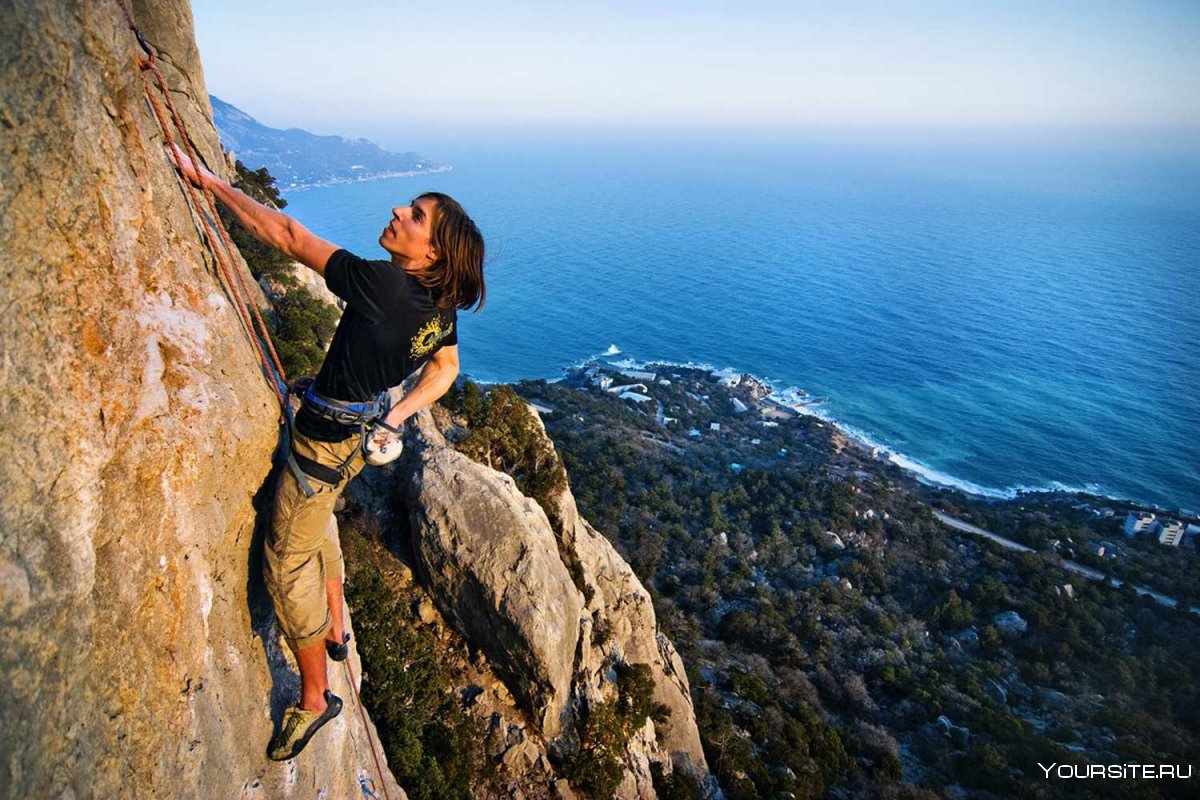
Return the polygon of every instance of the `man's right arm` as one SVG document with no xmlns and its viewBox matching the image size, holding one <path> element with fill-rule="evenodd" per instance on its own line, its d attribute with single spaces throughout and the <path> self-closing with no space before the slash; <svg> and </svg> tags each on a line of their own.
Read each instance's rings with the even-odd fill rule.
<svg viewBox="0 0 1200 800">
<path fill-rule="evenodd" d="M 259 203 L 200 165 L 195 165 L 176 147 L 173 153 L 176 162 L 186 179 L 198 186 L 213 192 L 214 196 L 229 209 L 244 227 L 257 239 L 324 276 L 324 268 L 330 257 L 339 247 L 314 235 L 294 218 Z"/>
</svg>

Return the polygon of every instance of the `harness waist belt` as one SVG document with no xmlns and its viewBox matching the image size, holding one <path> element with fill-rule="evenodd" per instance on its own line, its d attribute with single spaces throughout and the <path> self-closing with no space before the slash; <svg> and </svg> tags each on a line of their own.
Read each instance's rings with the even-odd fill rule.
<svg viewBox="0 0 1200 800">
<path fill-rule="evenodd" d="M 355 425 L 372 422 L 384 416 L 388 410 L 388 396 L 386 390 L 372 401 L 349 403 L 325 397 L 315 392 L 311 384 L 303 394 L 303 402 L 311 411 L 321 417 L 346 425 Z"/>
</svg>

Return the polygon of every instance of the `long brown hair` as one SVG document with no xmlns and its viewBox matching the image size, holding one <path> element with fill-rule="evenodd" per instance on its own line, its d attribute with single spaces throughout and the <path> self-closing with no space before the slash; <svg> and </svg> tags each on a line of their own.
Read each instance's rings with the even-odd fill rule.
<svg viewBox="0 0 1200 800">
<path fill-rule="evenodd" d="M 484 240 L 478 228 L 459 203 L 449 196 L 439 192 L 426 192 L 413 200 L 430 199 L 436 203 L 431 223 L 430 245 L 439 255 L 438 260 L 426 268 L 412 273 L 421 285 L 432 290 L 437 299 L 437 307 L 442 310 L 453 308 L 468 309 L 478 303 L 477 312 L 482 309 L 487 297 L 483 271 L 485 251 Z"/>
</svg>

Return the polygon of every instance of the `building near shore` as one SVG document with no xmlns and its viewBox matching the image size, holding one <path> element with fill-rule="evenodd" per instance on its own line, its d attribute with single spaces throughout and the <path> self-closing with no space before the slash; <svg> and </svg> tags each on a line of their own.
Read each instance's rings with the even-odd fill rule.
<svg viewBox="0 0 1200 800">
<path fill-rule="evenodd" d="M 652 399 L 650 396 L 630 391 L 625 391 L 617 396 L 621 399 L 630 399 L 639 402 L 644 402 Z"/>
<path fill-rule="evenodd" d="M 614 394 L 620 394 L 621 392 L 639 390 L 643 392 L 649 391 L 646 385 L 642 383 L 636 383 L 634 384 L 630 384 L 605 387 L 605 390 Z"/>
<path fill-rule="evenodd" d="M 1157 536 L 1159 544 L 1178 547 L 1183 539 L 1185 529 L 1183 523 L 1177 520 L 1165 520 L 1157 524 Z"/>
<path fill-rule="evenodd" d="M 719 382 L 719 384 L 727 388 L 737 387 L 741 381 L 741 374 L 731 369 L 717 370 L 710 372 L 711 376 Z"/>
<path fill-rule="evenodd" d="M 602 389 L 606 389 L 611 385 L 613 381 L 612 377 L 604 374 L 595 366 L 586 370 L 584 374 L 589 384 L 596 386 Z"/>
<path fill-rule="evenodd" d="M 1127 516 L 1124 526 L 1124 531 L 1126 536 L 1131 537 L 1149 530 L 1156 523 L 1156 518 L 1155 514 L 1148 512 L 1130 512 Z"/>
</svg>

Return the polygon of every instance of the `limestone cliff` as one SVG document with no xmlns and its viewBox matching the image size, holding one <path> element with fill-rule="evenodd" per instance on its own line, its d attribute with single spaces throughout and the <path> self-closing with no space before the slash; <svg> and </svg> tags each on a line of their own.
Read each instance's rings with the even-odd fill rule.
<svg viewBox="0 0 1200 800">
<path fill-rule="evenodd" d="M 261 544 L 255 502 L 272 463 L 278 407 L 233 307 L 220 287 L 145 97 L 135 60 L 140 51 L 115 2 L 4 3 L 0 58 L 0 225 L 5 311 L 0 322 L 3 508 L 0 512 L 0 618 L 5 634 L 0 656 L 0 794 L 6 797 L 281 797 L 292 796 L 361 797 L 360 776 L 380 789 L 362 720 L 343 672 L 331 672 L 332 689 L 346 700 L 346 711 L 297 760 L 280 765 L 265 759 L 267 739 L 298 688 L 259 576 Z M 132 14 L 152 44 L 198 150 L 212 168 L 223 168 L 186 2 L 134 2 Z"/>
</svg>

